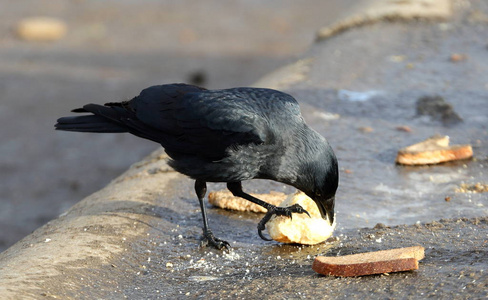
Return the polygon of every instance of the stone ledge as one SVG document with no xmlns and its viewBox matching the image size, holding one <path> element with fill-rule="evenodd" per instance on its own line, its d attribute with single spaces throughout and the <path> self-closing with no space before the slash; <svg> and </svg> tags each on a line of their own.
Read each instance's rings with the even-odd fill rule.
<svg viewBox="0 0 488 300">
<path fill-rule="evenodd" d="M 108 264 L 118 255 L 124 252 L 131 241 L 144 235 L 148 228 L 150 215 L 145 208 L 155 205 L 157 199 L 149 194 L 161 192 L 165 185 L 176 176 L 176 172 L 167 172 L 171 169 L 166 163 L 166 156 L 162 149 L 156 151 L 115 179 L 109 185 L 78 203 L 58 218 L 51 221 L 0 254 L 0 295 L 5 299 L 21 297 L 23 299 L 31 298 L 35 299 L 42 295 L 49 296 L 46 292 L 56 284 L 50 278 L 79 275 L 81 278 L 93 268 Z M 57 289 L 65 289 L 69 287 L 57 287 Z M 117 268 L 112 271 L 117 274 Z"/>
<path fill-rule="evenodd" d="M 324 40 L 351 28 L 358 27 L 385 20 L 390 21 L 424 19 L 422 20 L 447 21 L 452 15 L 452 7 L 451 0 L 405 0 L 401 1 L 395 0 L 371 0 L 362 5 L 357 8 L 357 12 L 353 13 L 337 22 L 318 30 L 317 35 L 317 41 Z"/>
</svg>

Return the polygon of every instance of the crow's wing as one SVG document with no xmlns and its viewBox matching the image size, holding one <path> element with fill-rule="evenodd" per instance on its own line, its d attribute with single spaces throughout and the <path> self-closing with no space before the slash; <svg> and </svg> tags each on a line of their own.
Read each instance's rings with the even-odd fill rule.
<svg viewBox="0 0 488 300">
<path fill-rule="evenodd" d="M 291 123 L 294 116 L 301 118 L 297 102 L 291 96 L 274 90 L 250 88 L 239 88 L 209 91 L 195 86 L 183 84 L 153 86 L 143 90 L 140 95 L 129 101 L 118 103 L 108 103 L 104 106 L 93 104 L 86 105 L 81 109 L 73 110 L 77 112 L 90 112 L 107 120 L 135 135 L 160 143 L 171 156 L 181 155 L 190 155 L 212 160 L 219 160 L 226 156 L 228 148 L 252 143 L 257 144 L 268 143 L 274 140 L 276 130 L 277 124 Z"/>
<path fill-rule="evenodd" d="M 300 115 L 298 105 L 292 97 L 283 93 L 266 89 L 240 88 L 213 91 L 197 90 L 193 86 L 183 85 L 163 85 L 148 88 L 142 91 L 139 96 L 130 101 L 129 105 L 137 117 L 129 126 L 142 128 L 146 126 L 152 131 L 156 130 L 159 134 L 157 139 L 153 139 L 162 144 L 168 153 L 198 156 L 213 160 L 217 160 L 225 157 L 228 148 L 252 143 L 257 144 L 266 143 L 273 139 L 272 119 L 277 117 L 286 116 L 291 111 L 293 115 Z"/>
</svg>

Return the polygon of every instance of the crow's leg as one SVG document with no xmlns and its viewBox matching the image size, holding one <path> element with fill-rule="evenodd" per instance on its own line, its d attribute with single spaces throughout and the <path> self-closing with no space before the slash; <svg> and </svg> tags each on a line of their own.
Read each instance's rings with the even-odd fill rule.
<svg viewBox="0 0 488 300">
<path fill-rule="evenodd" d="M 216 238 L 210 230 L 208 225 L 208 221 L 206 213 L 206 208 L 204 202 L 204 198 L 206 194 L 207 190 L 206 182 L 204 181 L 196 180 L 195 185 L 195 190 L 200 204 L 203 220 L 203 232 L 202 245 L 205 246 L 209 245 L 214 247 L 220 250 L 220 249 L 224 248 L 229 249 L 231 244 L 223 240 Z"/>
<path fill-rule="evenodd" d="M 243 198 L 267 209 L 267 213 L 263 218 L 258 224 L 258 234 L 262 239 L 267 241 L 271 241 L 271 239 L 266 238 L 262 233 L 263 230 L 265 230 L 265 225 L 270 219 L 273 215 L 282 216 L 286 216 L 292 218 L 292 213 L 306 213 L 310 218 L 310 214 L 298 204 L 293 205 L 288 207 L 277 207 L 243 192 L 241 182 L 227 182 L 227 187 L 232 193 L 235 196 Z"/>
</svg>

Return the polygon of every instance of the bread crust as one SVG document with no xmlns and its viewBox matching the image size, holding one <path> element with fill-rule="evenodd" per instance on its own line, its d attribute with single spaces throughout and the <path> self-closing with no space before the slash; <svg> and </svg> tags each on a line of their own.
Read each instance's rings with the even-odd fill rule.
<svg viewBox="0 0 488 300">
<path fill-rule="evenodd" d="M 418 269 L 418 260 L 424 259 L 424 248 L 420 246 L 394 249 L 371 252 L 335 257 L 318 256 L 314 261 L 312 265 L 312 269 L 319 274 L 344 277 L 361 276 L 366 275 L 387 273 L 414 270 Z"/>
<path fill-rule="evenodd" d="M 210 192 L 208 196 L 209 203 L 215 206 L 225 209 L 240 211 L 245 211 L 262 213 L 266 213 L 267 211 L 264 207 L 260 206 L 242 198 L 233 196 L 231 192 L 224 190 L 220 191 Z M 287 197 L 287 195 L 281 192 L 272 191 L 268 194 L 255 194 L 251 193 L 251 195 L 272 205 L 277 206 L 284 201 Z"/>
<path fill-rule="evenodd" d="M 463 145 L 455 145 L 449 146 L 449 136 L 434 136 L 424 141 L 404 148 L 399 150 L 396 159 L 397 163 L 405 165 L 420 165 L 435 164 L 450 161 L 472 158 L 473 154 L 472 146 L 467 144 Z"/>
</svg>

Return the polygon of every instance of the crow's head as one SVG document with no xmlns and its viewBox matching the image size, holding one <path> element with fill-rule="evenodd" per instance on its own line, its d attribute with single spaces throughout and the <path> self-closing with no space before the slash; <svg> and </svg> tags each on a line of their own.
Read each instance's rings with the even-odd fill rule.
<svg viewBox="0 0 488 300">
<path fill-rule="evenodd" d="M 331 147 L 325 141 L 325 145 L 320 150 L 316 152 L 313 160 L 309 161 L 306 165 L 306 169 L 303 173 L 307 179 L 303 183 L 301 190 L 314 200 L 318 207 L 323 219 L 328 220 L 332 226 L 334 219 L 334 214 L 335 196 L 339 180 L 338 166 L 336 157 Z"/>
<path fill-rule="evenodd" d="M 316 183 L 314 191 L 310 194 L 308 196 L 312 198 L 317 205 L 323 219 L 328 220 L 331 225 L 334 223 L 334 213 L 335 199 L 335 195 L 338 185 L 338 174 L 337 170 L 332 172 L 329 172 L 327 177 L 322 181 Z"/>
</svg>

